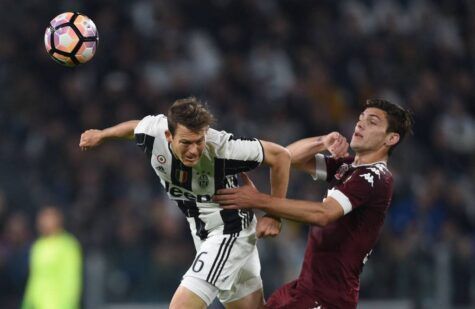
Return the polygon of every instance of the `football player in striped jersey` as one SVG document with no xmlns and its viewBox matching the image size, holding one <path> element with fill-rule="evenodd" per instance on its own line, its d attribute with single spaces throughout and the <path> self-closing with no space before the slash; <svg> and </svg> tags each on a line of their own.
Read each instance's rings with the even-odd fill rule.
<svg viewBox="0 0 475 309">
<path fill-rule="evenodd" d="M 170 199 L 174 200 L 188 220 L 196 250 L 195 260 L 186 273 L 171 302 L 170 308 L 204 308 L 210 304 L 216 296 L 228 308 L 261 308 L 264 304 L 259 259 L 256 244 L 256 237 L 275 236 L 280 232 L 280 219 L 270 216 L 263 216 L 257 221 L 252 210 L 224 210 L 211 200 L 216 191 L 223 188 L 232 188 L 237 186 L 237 174 L 257 168 L 262 162 L 270 167 L 270 178 L 271 196 L 285 198 L 287 189 L 290 165 L 290 152 L 280 145 L 254 138 L 238 138 L 229 133 L 212 129 L 214 118 L 207 108 L 195 98 L 177 100 L 169 109 L 167 116 L 161 114 L 148 116 L 140 120 L 131 120 L 103 130 L 87 130 L 81 136 L 79 145 L 83 150 L 94 147 L 111 138 L 135 138 L 137 144 L 147 155 L 153 168 Z"/>
</svg>

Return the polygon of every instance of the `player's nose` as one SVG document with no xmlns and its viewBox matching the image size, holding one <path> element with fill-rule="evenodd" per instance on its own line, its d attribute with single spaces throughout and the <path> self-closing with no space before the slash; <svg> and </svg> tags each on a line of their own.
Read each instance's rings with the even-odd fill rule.
<svg viewBox="0 0 475 309">
<path fill-rule="evenodd" d="M 363 130 L 363 121 L 361 120 L 359 120 L 356 125 L 356 128 L 361 130 L 362 128 Z"/>
<path fill-rule="evenodd" d="M 188 150 L 190 151 L 188 152 L 194 155 L 198 154 L 198 146 L 194 144 L 190 145 L 190 146 Z"/>
</svg>

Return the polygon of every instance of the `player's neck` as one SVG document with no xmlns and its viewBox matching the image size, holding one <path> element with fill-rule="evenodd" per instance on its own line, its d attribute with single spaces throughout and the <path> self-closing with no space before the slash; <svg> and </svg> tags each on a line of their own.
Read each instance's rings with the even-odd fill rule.
<svg viewBox="0 0 475 309">
<path fill-rule="evenodd" d="M 60 235 L 64 232 L 64 229 L 61 227 L 60 227 L 47 231 L 43 232 L 42 236 L 45 237 L 54 237 Z"/>
<path fill-rule="evenodd" d="M 377 151 L 375 152 L 370 152 L 356 153 L 355 158 L 353 162 L 356 165 L 368 164 L 372 164 L 378 162 L 387 162 L 388 158 L 387 152 L 383 152 Z"/>
</svg>

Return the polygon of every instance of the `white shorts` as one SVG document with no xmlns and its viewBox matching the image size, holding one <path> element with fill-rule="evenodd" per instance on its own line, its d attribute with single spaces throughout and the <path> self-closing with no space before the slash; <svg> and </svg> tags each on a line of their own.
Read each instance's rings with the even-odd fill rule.
<svg viewBox="0 0 475 309">
<path fill-rule="evenodd" d="M 192 291 L 199 296 L 209 305 L 217 295 L 221 303 L 228 303 L 242 298 L 262 288 L 262 280 L 260 276 L 260 270 L 261 268 L 256 244 L 255 227 L 255 219 L 249 228 L 237 234 L 224 235 L 220 234 L 211 236 L 202 242 L 198 237 L 194 237 L 195 244 L 197 251 L 194 261 L 192 265 L 183 277 L 181 285 Z"/>
</svg>

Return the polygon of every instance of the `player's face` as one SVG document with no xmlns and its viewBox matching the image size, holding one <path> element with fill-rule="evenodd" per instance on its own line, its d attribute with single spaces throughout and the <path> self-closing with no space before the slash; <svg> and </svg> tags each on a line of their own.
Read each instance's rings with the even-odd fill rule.
<svg viewBox="0 0 475 309">
<path fill-rule="evenodd" d="M 169 131 L 166 132 L 166 136 L 167 140 L 171 145 L 173 151 L 175 155 L 185 166 L 192 167 L 198 163 L 205 148 L 206 142 L 206 137 L 207 127 L 197 132 L 190 130 L 181 124 L 177 124 L 173 137 Z"/>
<path fill-rule="evenodd" d="M 388 123 L 386 113 L 380 109 L 371 107 L 364 110 L 360 115 L 353 134 L 350 144 L 351 148 L 357 153 L 362 153 L 376 151 L 387 145 L 387 141 L 391 138 L 392 133 L 386 133 Z"/>
<path fill-rule="evenodd" d="M 56 209 L 52 208 L 46 208 L 41 211 L 38 216 L 37 221 L 37 226 L 39 231 L 41 235 L 51 235 L 59 231 L 62 227 L 62 215 Z"/>
</svg>

